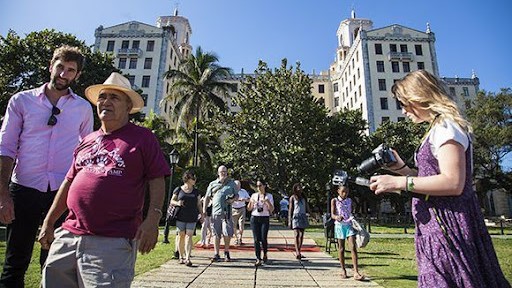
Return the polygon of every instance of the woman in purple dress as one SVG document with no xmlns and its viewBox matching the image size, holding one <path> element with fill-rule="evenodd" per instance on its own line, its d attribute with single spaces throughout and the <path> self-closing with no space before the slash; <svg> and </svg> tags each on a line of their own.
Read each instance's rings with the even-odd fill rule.
<svg viewBox="0 0 512 288">
<path fill-rule="evenodd" d="M 501 270 L 489 235 L 487 231 L 476 195 L 472 187 L 472 159 L 471 126 L 461 115 L 454 101 L 450 99 L 439 79 L 424 70 L 418 70 L 410 73 L 393 85 L 392 92 L 401 105 L 403 113 L 415 123 L 430 122 L 430 127 L 424 136 L 415 156 L 417 169 L 409 168 L 395 151 L 398 162 L 387 169 L 404 176 L 381 175 L 371 177 L 371 188 L 376 194 L 401 190 L 412 193 L 412 211 L 416 227 L 415 242 L 418 270 L 418 287 L 510 287 Z"/>
</svg>

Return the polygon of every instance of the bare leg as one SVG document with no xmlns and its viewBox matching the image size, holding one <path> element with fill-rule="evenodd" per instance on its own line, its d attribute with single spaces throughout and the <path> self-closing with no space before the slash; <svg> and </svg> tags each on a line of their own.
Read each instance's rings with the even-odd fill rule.
<svg viewBox="0 0 512 288">
<path fill-rule="evenodd" d="M 220 245 L 220 236 L 216 236 L 215 234 L 214 239 L 214 249 L 215 255 L 219 255 Z"/>
<path fill-rule="evenodd" d="M 190 261 L 191 253 L 193 244 L 192 242 L 193 234 L 193 230 L 187 231 L 189 230 L 187 230 L 185 242 L 185 257 L 186 261 Z"/>
<path fill-rule="evenodd" d="M 180 257 L 180 263 L 186 257 L 185 252 L 185 235 L 186 235 L 185 231 L 180 231 L 178 237 L 177 236 L 178 242 L 177 244 Z"/>
<path fill-rule="evenodd" d="M 349 243 L 351 251 L 351 255 L 353 264 L 354 275 L 354 279 L 359 280 L 363 278 L 363 276 L 359 273 L 358 266 L 358 261 L 357 248 L 355 238 L 355 236 L 350 236 L 349 239 Z"/>
<path fill-rule="evenodd" d="M 338 251 L 338 255 L 340 263 L 341 269 L 342 267 L 342 272 L 341 274 L 342 278 L 347 278 L 347 276 L 345 266 L 345 261 L 344 257 L 345 249 L 345 240 L 343 239 L 338 239 L 338 244 L 339 248 Z"/>
</svg>

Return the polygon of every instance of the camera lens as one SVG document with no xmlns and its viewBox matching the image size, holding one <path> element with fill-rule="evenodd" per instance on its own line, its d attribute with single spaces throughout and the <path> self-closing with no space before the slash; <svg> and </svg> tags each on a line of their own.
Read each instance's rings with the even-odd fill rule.
<svg viewBox="0 0 512 288">
<path fill-rule="evenodd" d="M 357 168 L 358 172 L 361 173 L 367 173 L 372 172 L 377 169 L 380 168 L 380 165 L 373 155 L 371 157 L 363 161 Z"/>
</svg>

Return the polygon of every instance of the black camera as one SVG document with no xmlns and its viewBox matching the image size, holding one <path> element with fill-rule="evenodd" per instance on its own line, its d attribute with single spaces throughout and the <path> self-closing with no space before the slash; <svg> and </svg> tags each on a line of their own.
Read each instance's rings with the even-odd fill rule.
<svg viewBox="0 0 512 288">
<path fill-rule="evenodd" d="M 257 208 L 257 212 L 263 212 L 263 207 L 262 206 L 258 206 Z"/>
<path fill-rule="evenodd" d="M 342 185 L 345 186 L 347 182 L 348 178 L 348 175 L 346 171 L 342 170 L 335 170 L 333 176 L 332 180 L 332 184 L 336 186 Z"/>
<path fill-rule="evenodd" d="M 368 179 L 360 177 L 349 176 L 347 172 L 343 170 L 335 170 L 334 173 L 332 180 L 332 184 L 336 186 L 346 186 L 349 181 L 352 183 L 362 186 L 366 186 L 367 188 L 370 184 L 370 182 Z"/>
<path fill-rule="evenodd" d="M 376 148 L 372 152 L 372 156 L 362 162 L 357 168 L 358 172 L 363 173 L 372 173 L 380 168 L 384 166 L 389 166 L 396 163 L 397 160 L 391 149 L 384 143 L 382 143 Z"/>
</svg>

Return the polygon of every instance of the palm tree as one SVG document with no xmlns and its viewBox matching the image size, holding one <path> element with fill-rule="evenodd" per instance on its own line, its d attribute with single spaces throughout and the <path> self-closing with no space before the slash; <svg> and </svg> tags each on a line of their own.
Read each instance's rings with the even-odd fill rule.
<svg viewBox="0 0 512 288">
<path fill-rule="evenodd" d="M 170 88 L 170 94 L 164 99 L 173 103 L 172 114 L 177 126 L 188 127 L 187 123 L 195 120 L 194 131 L 194 166 L 198 166 L 198 127 L 201 117 L 208 117 L 208 113 L 216 110 L 225 111 L 227 110 L 225 99 L 232 84 L 226 81 L 232 74 L 230 68 L 222 67 L 217 64 L 218 58 L 214 53 L 204 52 L 199 45 L 194 55 L 192 54 L 181 62 L 177 70 L 173 69 L 166 72 L 163 76 L 172 81 Z"/>
</svg>

